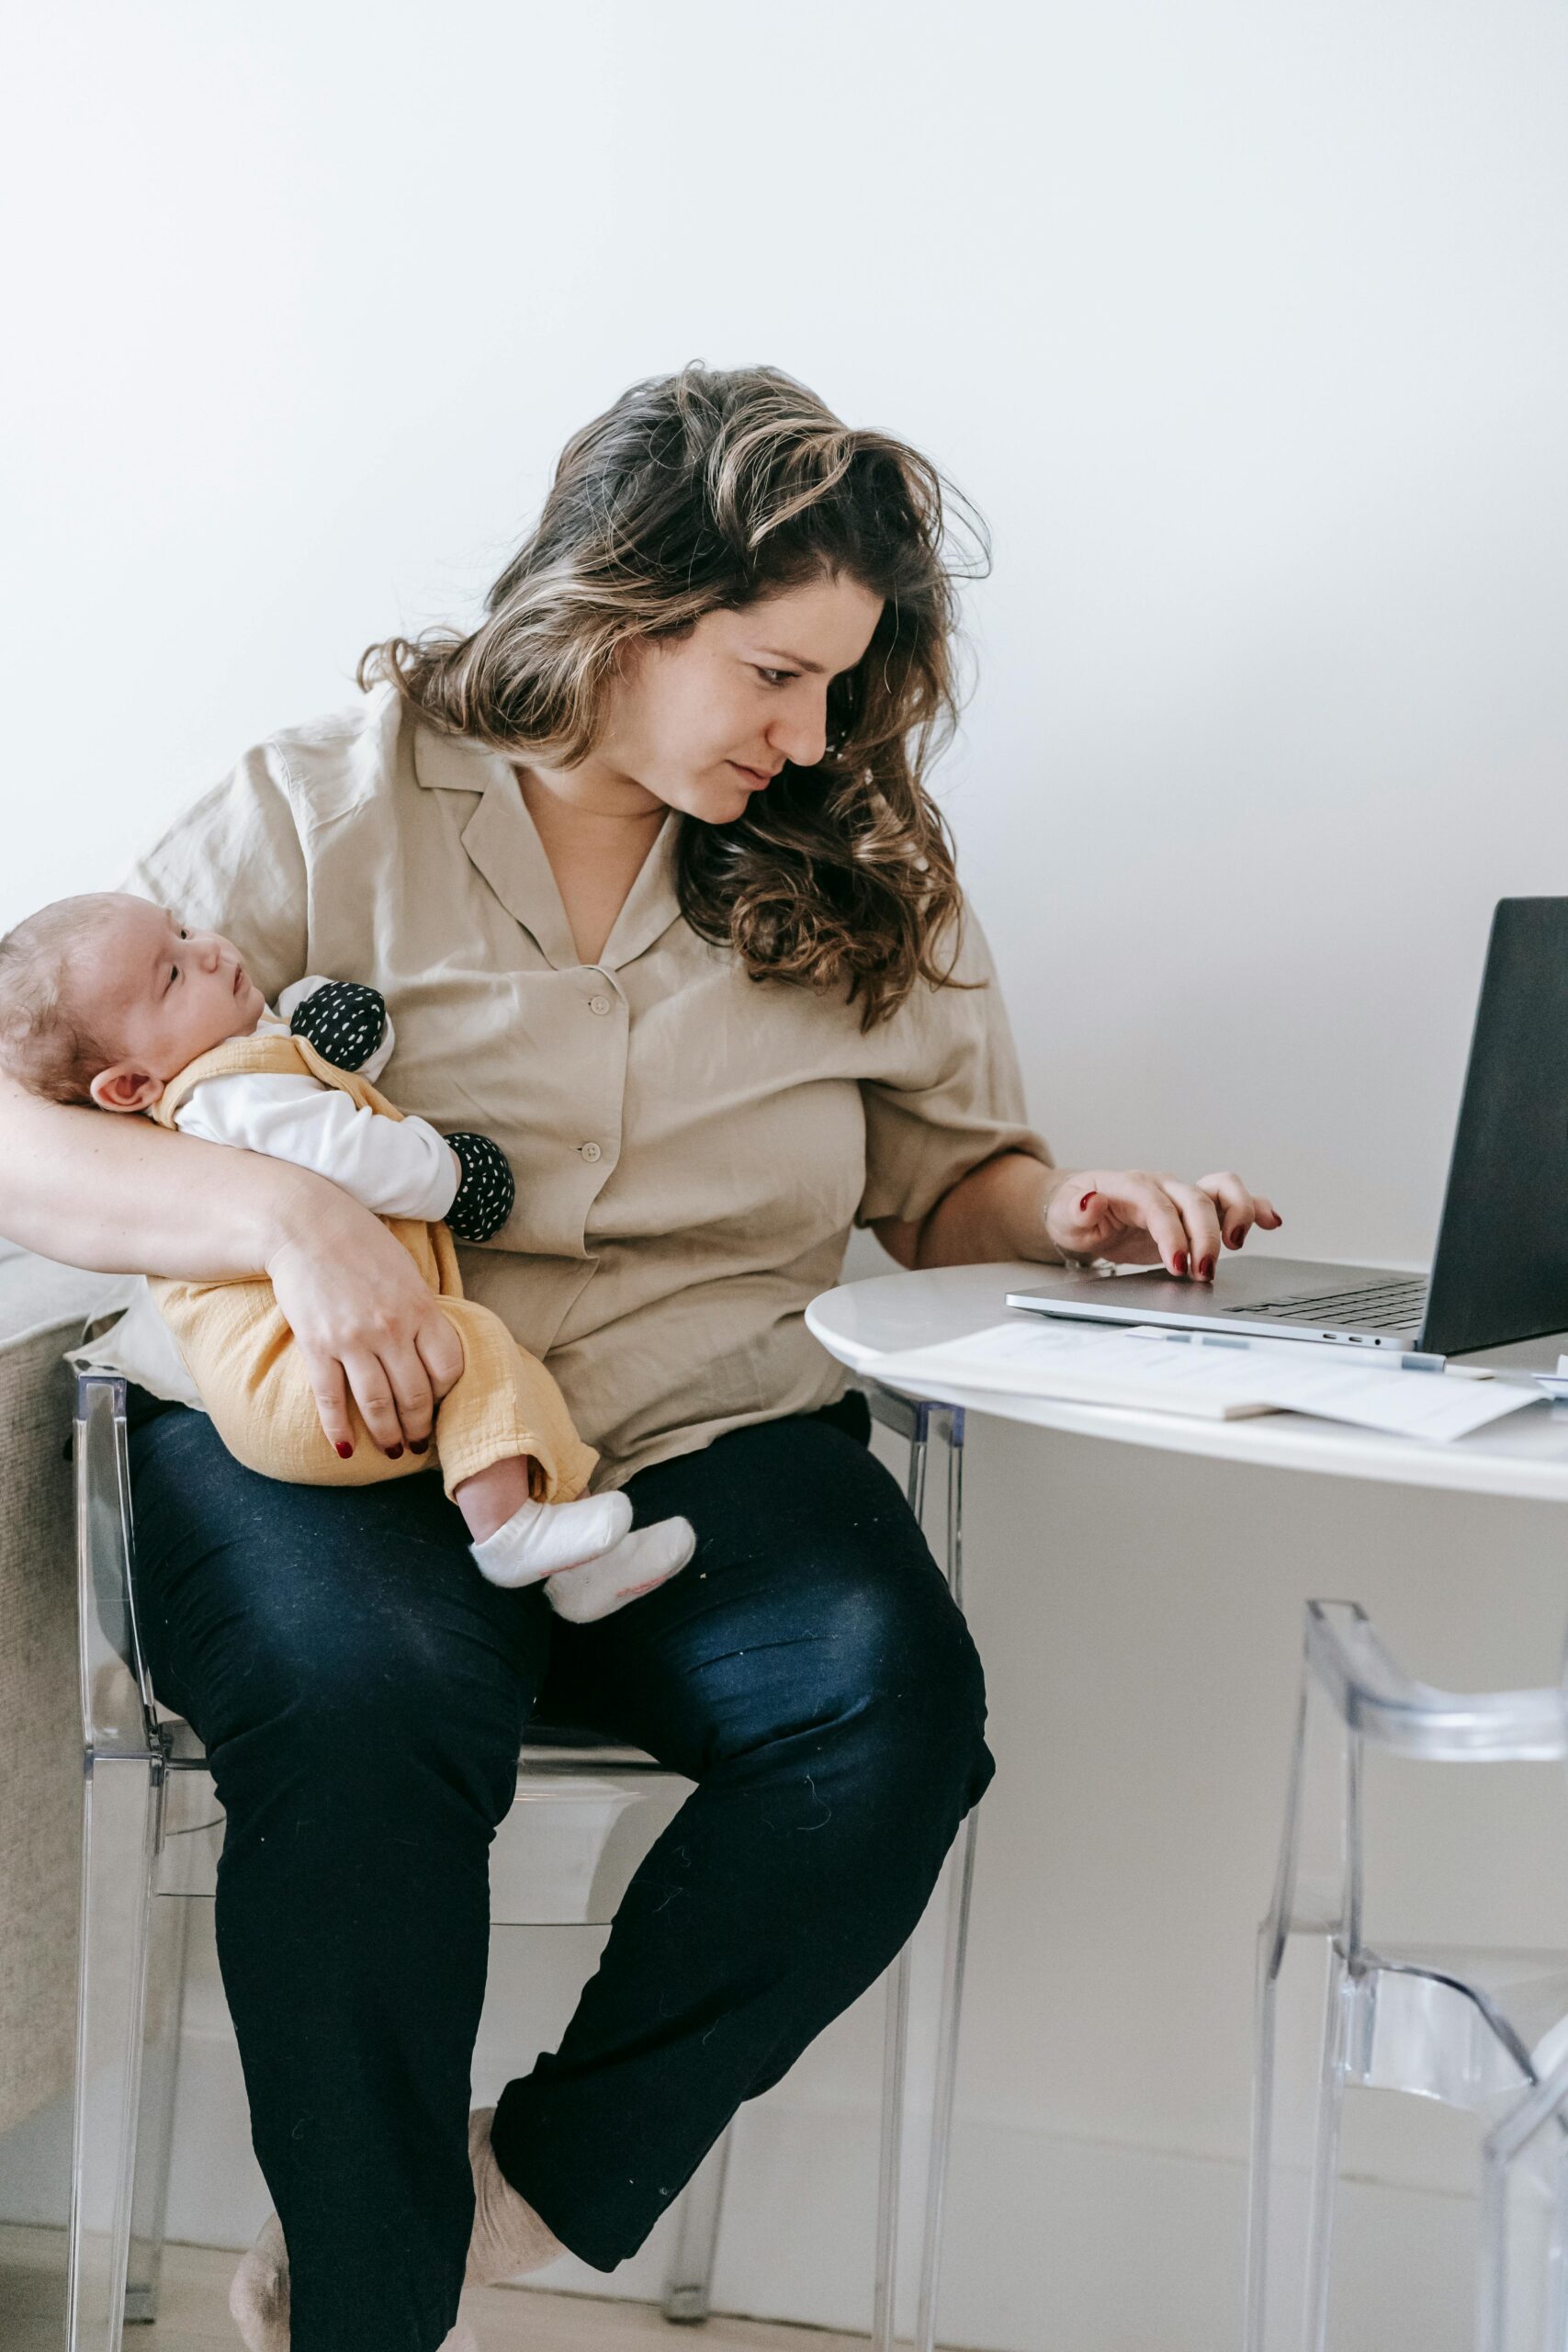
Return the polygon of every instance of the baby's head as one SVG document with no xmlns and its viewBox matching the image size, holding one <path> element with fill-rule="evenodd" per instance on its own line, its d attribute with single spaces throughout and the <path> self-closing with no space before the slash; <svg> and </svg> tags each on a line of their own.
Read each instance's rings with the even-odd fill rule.
<svg viewBox="0 0 1568 2352">
<path fill-rule="evenodd" d="M 55 901 L 27 919 L 0 941 L 0 1066 L 31 1092 L 55 1101 L 137 1113 L 156 1102 L 165 1083 L 199 1054 L 254 1028 L 265 1004 L 232 944 L 214 933 L 192 931 L 166 910 L 129 894 L 97 893 Z"/>
</svg>

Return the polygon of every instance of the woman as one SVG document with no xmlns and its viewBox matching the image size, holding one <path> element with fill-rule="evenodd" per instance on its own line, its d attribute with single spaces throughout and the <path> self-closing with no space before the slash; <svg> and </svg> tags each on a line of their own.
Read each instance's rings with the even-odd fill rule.
<svg viewBox="0 0 1568 2352">
<path fill-rule="evenodd" d="M 134 1435 L 139 1605 L 156 1685 L 204 1737 L 227 1818 L 217 1930 L 261 2160 L 287 2239 L 295 2352 L 434 2352 L 453 2325 L 463 2274 L 502 2276 L 567 2248 L 606 2270 L 636 2248 L 728 2120 L 886 1967 L 919 1917 L 959 1823 L 990 1780 L 979 1662 L 910 1514 L 865 1445 L 865 1412 L 803 1328 L 805 1304 L 836 1278 L 852 1222 L 869 1223 L 903 1266 L 1096 1253 L 1209 1278 L 1220 1250 L 1280 1218 L 1235 1178 L 1057 1170 L 1028 1125 L 1004 1013 L 923 775 L 953 720 L 953 597 L 937 473 L 897 440 L 848 429 L 785 375 L 695 368 L 637 385 L 568 445 L 537 528 L 496 583 L 476 631 L 374 650 L 360 707 L 254 750 L 141 864 L 130 885 L 235 939 L 267 997 L 307 970 L 374 983 L 392 1004 L 400 1047 L 385 1083 L 402 1109 L 495 1136 L 518 1173 L 518 1210 L 493 1244 L 463 1252 L 464 1279 L 549 1366 L 639 1522 L 683 1512 L 699 1532 L 698 1556 L 665 1588 L 592 1626 L 549 1625 L 537 1593 L 487 1586 L 434 1477 L 347 1492 L 268 1485 L 229 1459 L 199 1413 L 152 1411 Z M 268 1268 L 333 1434 L 351 1390 L 378 1443 L 422 1448 L 461 1355 L 400 1245 L 342 1192 L 280 1163 L 7 1095 L 6 1230 L 58 1260 L 203 1279 Z M 539 1695 L 549 1718 L 593 1722 L 645 1747 L 699 1785 L 637 1875 L 564 2041 L 468 2132 L 468 2071 L 486 1972 L 489 1839 L 511 1804 L 523 1724 Z M 253 2345 L 287 2340 L 286 2285 L 252 2262 L 238 2309 Z"/>
</svg>

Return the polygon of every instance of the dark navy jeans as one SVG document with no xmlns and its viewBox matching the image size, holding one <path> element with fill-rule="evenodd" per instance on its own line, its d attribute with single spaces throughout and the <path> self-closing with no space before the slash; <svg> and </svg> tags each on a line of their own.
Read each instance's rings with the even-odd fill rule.
<svg viewBox="0 0 1568 2352">
<path fill-rule="evenodd" d="M 254 2146 L 283 2224 L 293 2274 L 292 2352 L 433 2352 L 454 2322 L 473 2211 L 465 2125 L 489 1945 L 488 1846 L 513 1801 L 522 1729 L 530 1712 L 621 1734 L 698 1784 L 637 1874 L 561 2046 L 503 2092 L 492 2138 L 502 2169 L 572 2252 L 605 2270 L 637 2248 L 743 2100 L 762 2091 L 886 1967 L 919 1917 L 959 1824 L 990 1781 L 981 1669 L 968 1633 L 896 1484 L 866 1449 L 863 1399 L 738 1430 L 631 1481 L 637 1524 L 682 1511 L 700 1537 L 693 1564 L 657 1591 L 586 1627 L 557 1620 L 537 1590 L 499 1590 L 480 1577 L 436 1475 L 347 1491 L 270 1483 L 232 1461 L 201 1414 L 166 1408 L 132 1432 L 139 1614 L 156 1689 L 204 1738 L 227 1823 L 217 1898 L 218 1952 L 245 2074 Z"/>
</svg>

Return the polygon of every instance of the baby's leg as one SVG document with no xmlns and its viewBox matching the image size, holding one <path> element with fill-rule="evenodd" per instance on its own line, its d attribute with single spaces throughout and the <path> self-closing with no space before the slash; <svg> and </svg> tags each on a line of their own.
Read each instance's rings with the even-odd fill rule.
<svg viewBox="0 0 1568 2352">
<path fill-rule="evenodd" d="M 597 1616 L 675 1572 L 689 1558 L 695 1541 L 684 1521 L 631 1534 L 632 1505 L 619 1492 L 590 1497 L 583 1490 L 598 1457 L 578 1438 L 557 1385 L 543 1364 L 521 1351 L 497 1317 L 471 1301 L 443 1299 L 443 1306 L 464 1340 L 466 1370 L 437 1410 L 437 1442 L 447 1488 L 470 1530 L 474 1559 L 488 1580 L 516 1588 L 605 1562 L 605 1577 L 592 1587 L 572 1588 L 587 1616 Z"/>
<path fill-rule="evenodd" d="M 631 1506 L 623 1495 L 614 1494 L 554 1503 L 535 1499 L 531 1492 L 533 1460 L 526 1455 L 505 1458 L 457 1484 L 451 1492 L 474 1540 L 470 1547 L 480 1570 L 491 1583 L 515 1588 L 530 1584 L 607 1553 L 630 1528 Z"/>
<path fill-rule="evenodd" d="M 544 1480 L 532 1456 L 524 1454 L 505 1457 L 454 1485 L 451 1498 L 460 1509 L 470 1535 L 477 1544 L 494 1534 L 524 1502 L 540 1498 Z"/>
<path fill-rule="evenodd" d="M 631 1530 L 631 1504 L 618 1492 L 551 1505 L 534 1499 L 529 1491 L 534 1464 L 526 1457 L 513 1457 L 476 1475 L 457 1487 L 454 1496 L 475 1539 L 470 1548 L 482 1573 L 493 1583 L 514 1587 L 543 1580 L 551 1607 L 571 1622 L 592 1622 L 668 1579 L 688 1562 L 694 1549 L 694 1532 L 684 1518 L 674 1518 L 640 1530 Z"/>
</svg>

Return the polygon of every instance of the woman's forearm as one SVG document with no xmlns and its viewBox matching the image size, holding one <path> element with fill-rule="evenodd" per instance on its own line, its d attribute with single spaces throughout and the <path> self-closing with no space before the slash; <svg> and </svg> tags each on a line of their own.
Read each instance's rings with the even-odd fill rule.
<svg viewBox="0 0 1568 2352">
<path fill-rule="evenodd" d="M 1175 1277 L 1213 1281 L 1223 1250 L 1240 1250 L 1254 1227 L 1274 1232 L 1283 1220 L 1266 1195 L 1254 1195 L 1234 1171 L 1216 1172 L 1191 1182 L 1145 1170 L 1064 1170 L 1048 1167 L 1023 1152 L 1008 1151 L 971 1170 L 937 1203 L 921 1224 L 875 1227 L 890 1252 L 907 1268 L 981 1263 L 1014 1259 L 1086 1265 L 1095 1261 L 1142 1266 L 1162 1263 Z"/>
<path fill-rule="evenodd" d="M 1045 1206 L 1054 1192 L 1067 1179 L 1068 1171 L 1047 1166 L 1025 1152 L 1008 1150 L 970 1171 L 942 1198 L 919 1227 L 914 1255 L 905 1262 L 919 1267 L 996 1262 L 1018 1259 L 1055 1262 L 1061 1255 L 1046 1235 Z"/>
<path fill-rule="evenodd" d="M 197 1281 L 220 1281 L 263 1272 L 277 1250 L 316 1218 L 367 1216 L 334 1185 L 280 1161 L 172 1134 L 144 1120 L 42 1102 L 0 1079 L 0 1235 L 46 1257 L 98 1272 L 159 1273 Z"/>
</svg>

